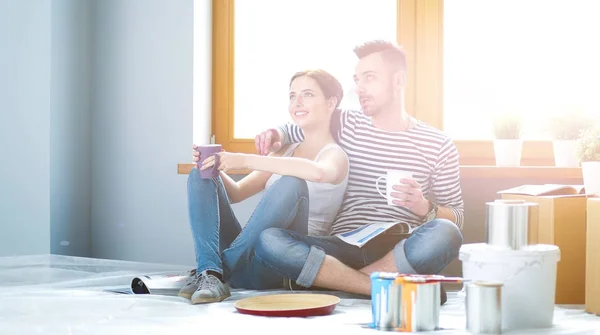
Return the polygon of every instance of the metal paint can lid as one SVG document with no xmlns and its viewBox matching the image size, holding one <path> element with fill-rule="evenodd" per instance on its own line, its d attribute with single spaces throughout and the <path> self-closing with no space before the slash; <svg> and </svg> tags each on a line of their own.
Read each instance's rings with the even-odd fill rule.
<svg viewBox="0 0 600 335">
<path fill-rule="evenodd" d="M 505 284 L 503 282 L 497 281 L 490 281 L 479 280 L 469 283 L 469 285 L 471 285 L 487 287 L 501 287 Z"/>
<path fill-rule="evenodd" d="M 430 281 L 439 280 L 443 280 L 445 277 L 441 275 L 434 275 L 412 274 L 402 274 L 396 277 L 396 282 L 412 282 L 416 283 Z"/>
<path fill-rule="evenodd" d="M 539 207 L 539 204 L 535 202 L 528 201 L 516 199 L 497 199 L 491 202 L 486 202 L 486 206 L 489 207 L 501 207 L 499 208 L 506 207 Z"/>
<path fill-rule="evenodd" d="M 370 276 L 371 279 L 384 279 L 393 280 L 399 276 L 400 275 L 399 273 L 385 272 L 372 272 Z"/>
</svg>

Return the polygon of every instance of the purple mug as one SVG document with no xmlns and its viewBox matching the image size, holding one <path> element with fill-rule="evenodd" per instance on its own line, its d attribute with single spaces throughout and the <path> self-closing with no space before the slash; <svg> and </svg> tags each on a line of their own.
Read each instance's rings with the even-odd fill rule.
<svg viewBox="0 0 600 335">
<path fill-rule="evenodd" d="M 222 146 L 219 144 L 210 144 L 206 145 L 199 145 L 196 150 L 200 153 L 200 159 L 197 164 L 198 169 L 202 166 L 202 162 L 211 155 L 215 155 L 215 163 L 212 167 L 207 169 L 203 171 L 199 170 L 201 178 L 205 179 L 216 178 L 219 176 L 219 172 L 218 168 L 219 162 L 219 156 L 216 154 L 222 151 Z"/>
</svg>

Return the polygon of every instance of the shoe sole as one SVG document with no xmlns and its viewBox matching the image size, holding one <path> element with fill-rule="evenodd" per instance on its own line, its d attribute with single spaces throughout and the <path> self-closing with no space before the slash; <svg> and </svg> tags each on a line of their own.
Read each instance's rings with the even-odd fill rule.
<svg viewBox="0 0 600 335">
<path fill-rule="evenodd" d="M 178 296 L 181 297 L 185 298 L 189 300 L 191 300 L 192 296 L 193 293 L 188 294 L 182 293 L 178 293 Z"/>
<path fill-rule="evenodd" d="M 229 297 L 230 297 L 230 295 L 226 295 L 228 296 L 224 296 L 215 298 L 197 298 L 192 301 L 192 304 L 200 304 L 211 303 L 220 302 L 224 300 Z"/>
</svg>

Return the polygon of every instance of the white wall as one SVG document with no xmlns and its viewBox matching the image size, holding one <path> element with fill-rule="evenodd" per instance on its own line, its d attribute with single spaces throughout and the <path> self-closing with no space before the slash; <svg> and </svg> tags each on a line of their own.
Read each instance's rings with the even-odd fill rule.
<svg viewBox="0 0 600 335">
<path fill-rule="evenodd" d="M 176 163 L 191 161 L 192 125 L 193 32 L 193 0 L 103 0 L 94 2 L 94 61 L 92 135 L 92 253 L 94 257 L 142 261 L 193 264 L 194 254 L 187 219 L 186 177 L 176 174 Z"/>
<path fill-rule="evenodd" d="M 194 264 L 195 258 L 187 212 L 186 175 L 177 175 L 176 164 L 182 162 L 191 162 L 191 141 L 206 142 L 210 131 L 211 61 L 211 0 L 127 0 L 102 0 L 94 3 L 94 73 L 92 163 L 93 174 L 92 219 L 92 253 L 93 257 L 140 261 Z M 260 198 L 260 194 L 232 207 L 240 222 L 244 225 Z M 198 104 L 193 105 L 193 85 L 196 91 Z M 194 24 L 200 24 L 199 34 L 194 35 Z M 194 82 L 193 72 L 200 79 Z"/>
<path fill-rule="evenodd" d="M 26 0 L 0 0 L 0 256 L 22 254 L 46 253 L 50 252 L 50 148 L 49 144 L 50 134 L 51 31 L 51 10 L 50 1 Z"/>
<path fill-rule="evenodd" d="M 20 1 L 0 0 L 0 7 L 0 152 L 0 255 L 53 253 L 82 256 L 90 256 L 90 128 L 89 91 L 90 73 L 90 0 L 26 0 Z"/>
<path fill-rule="evenodd" d="M 90 0 L 52 0 L 51 19 L 51 34 L 52 38 L 51 57 L 52 70 L 51 75 L 50 158 L 50 192 L 51 252 L 55 254 L 90 256 L 91 251 L 90 244 L 91 168 L 90 86 L 92 72 L 90 59 L 91 55 L 91 4 Z"/>
<path fill-rule="evenodd" d="M 207 0 L 0 0 L 0 156 L 0 255 L 49 253 L 140 261 L 194 264 L 194 254 L 187 214 L 186 176 L 176 174 L 176 163 L 191 161 L 191 143 L 207 142 L 210 136 L 211 64 L 211 1 Z M 259 199 L 259 195 L 233 207 L 241 223 L 245 223 Z M 198 98 L 193 102 L 194 89 Z"/>
</svg>

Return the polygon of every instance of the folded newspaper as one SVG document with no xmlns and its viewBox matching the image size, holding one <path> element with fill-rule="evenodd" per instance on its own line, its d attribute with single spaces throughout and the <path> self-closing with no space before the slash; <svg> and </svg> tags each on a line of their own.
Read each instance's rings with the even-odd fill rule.
<svg viewBox="0 0 600 335">
<path fill-rule="evenodd" d="M 181 288 L 186 285 L 186 284 L 191 277 L 195 276 L 196 271 L 195 269 L 190 271 L 171 273 L 162 273 L 143 275 L 133 278 L 131 285 L 131 291 L 135 294 L 149 294 L 160 295 L 177 296 Z"/>
<path fill-rule="evenodd" d="M 361 247 L 374 238 L 384 232 L 398 223 L 399 222 L 390 222 L 386 223 L 372 223 L 348 232 L 336 234 L 336 236 L 345 242 L 349 244 Z"/>
</svg>

